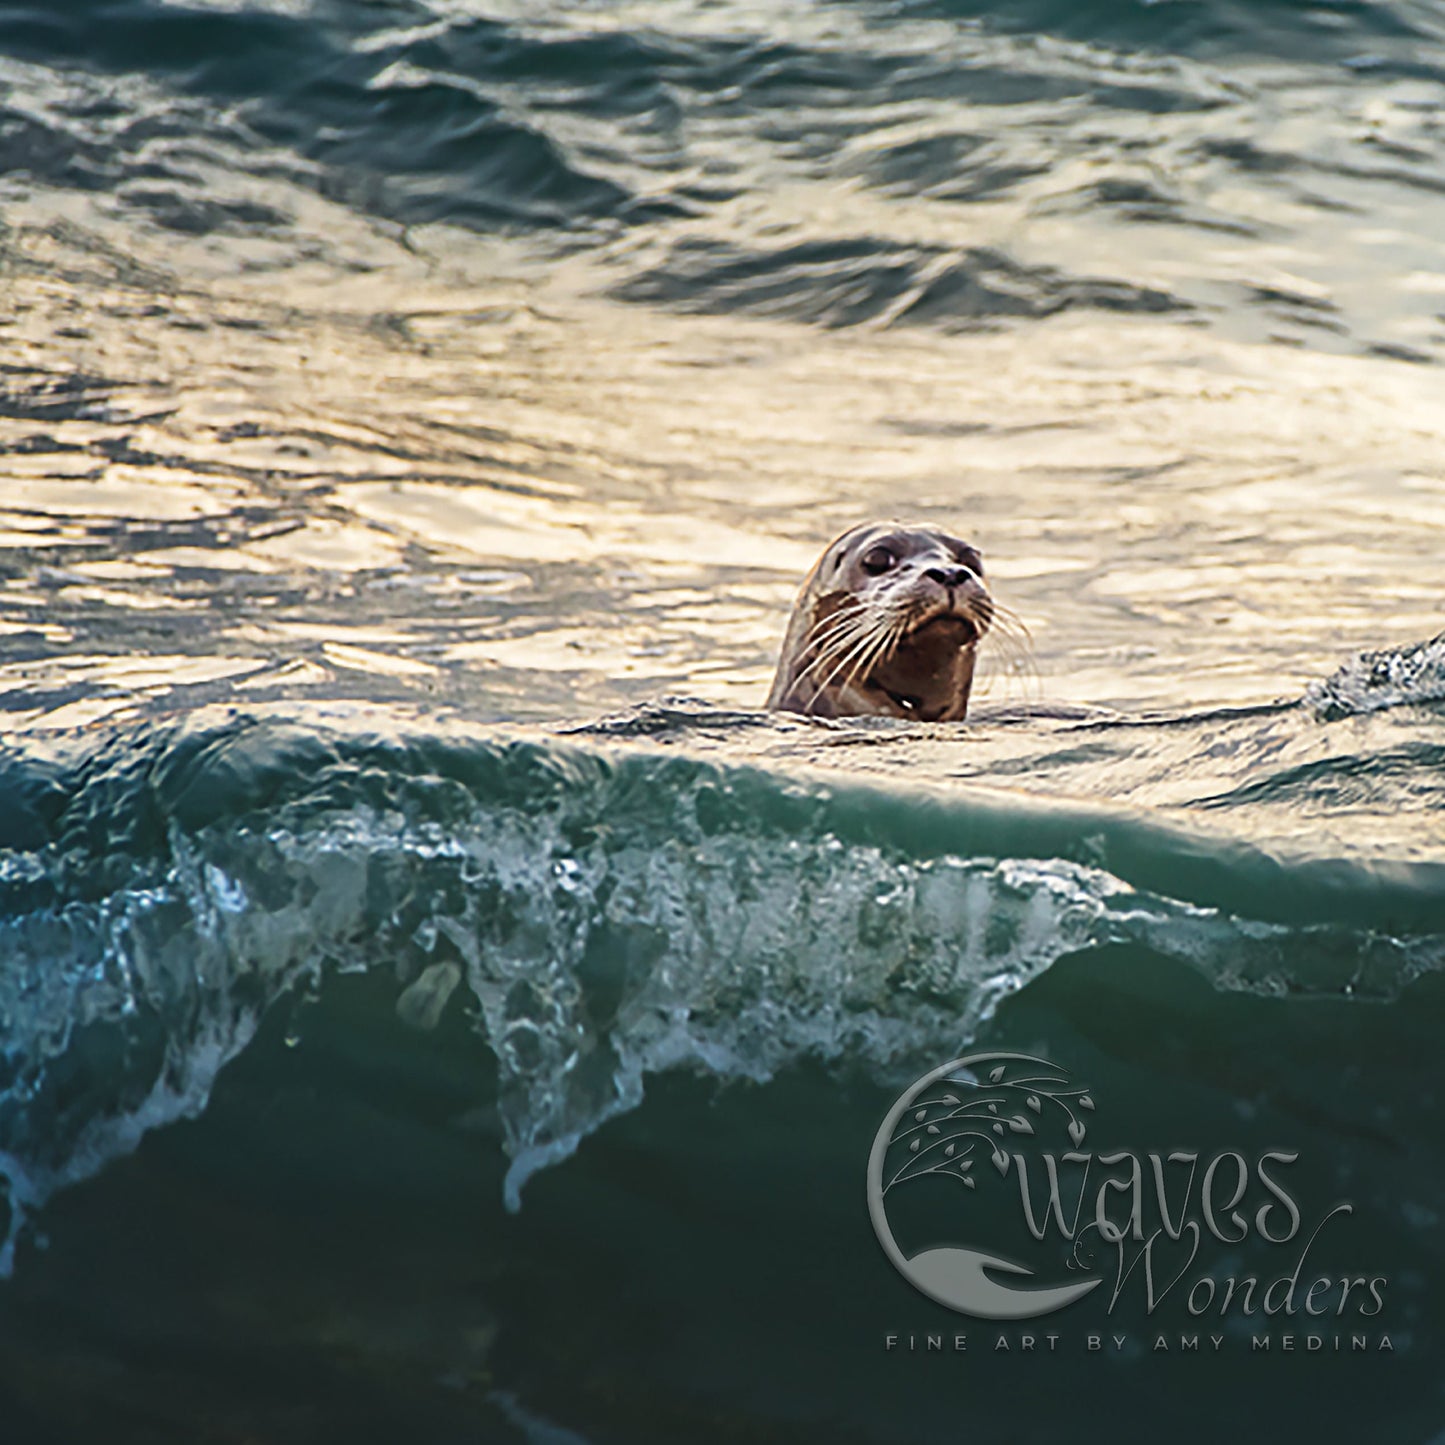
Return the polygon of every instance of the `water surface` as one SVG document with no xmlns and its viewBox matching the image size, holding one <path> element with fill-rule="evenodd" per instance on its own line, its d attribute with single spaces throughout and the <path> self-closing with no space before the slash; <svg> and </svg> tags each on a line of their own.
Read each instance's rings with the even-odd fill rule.
<svg viewBox="0 0 1445 1445">
<path fill-rule="evenodd" d="M 848 1441 L 1116 1439 L 1119 1401 L 1189 1437 L 1434 1439 L 1441 1427 L 1438 1037 L 1445 924 L 1440 554 L 1445 536 L 1445 9 L 1431 3 L 857 3 L 482 4 L 475 0 L 77 0 L 0 6 L 0 1264 L 0 1404 L 15 1440 Z M 1088 1080 L 1120 1148 L 1299 1151 L 1303 1195 L 1355 1211 L 1315 1262 L 1388 1280 L 1370 1351 L 1258 1355 L 1241 1316 L 1216 1357 L 1159 1357 L 1137 1302 L 1117 1318 L 1134 1343 L 1110 1356 L 888 1355 L 885 1334 L 978 1329 L 910 1291 L 871 1237 L 862 1186 L 872 1132 L 908 1081 L 974 1045 L 1043 1054 Z M 820 723 L 760 713 L 796 583 L 836 531 L 884 514 L 938 522 L 982 547 L 996 593 L 1028 624 L 1031 661 L 987 647 L 970 724 Z M 1086 1299 L 1058 1318 L 1070 1340 L 1109 1323 Z M 1245 1246 L 1218 1269 L 1271 1266 Z"/>
</svg>

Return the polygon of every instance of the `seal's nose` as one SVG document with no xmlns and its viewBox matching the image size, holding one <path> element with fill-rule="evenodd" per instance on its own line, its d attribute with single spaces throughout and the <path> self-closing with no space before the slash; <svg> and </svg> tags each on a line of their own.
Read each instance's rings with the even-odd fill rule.
<svg viewBox="0 0 1445 1445">
<path fill-rule="evenodd" d="M 972 570 L 963 566 L 931 567 L 925 572 L 925 576 L 950 589 L 961 587 L 974 578 Z"/>
</svg>

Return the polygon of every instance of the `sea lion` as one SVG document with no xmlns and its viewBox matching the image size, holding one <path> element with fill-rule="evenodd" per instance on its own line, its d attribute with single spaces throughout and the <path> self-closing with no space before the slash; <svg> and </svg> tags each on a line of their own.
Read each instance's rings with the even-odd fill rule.
<svg viewBox="0 0 1445 1445">
<path fill-rule="evenodd" d="M 984 584 L 981 554 L 970 544 L 930 526 L 872 522 L 853 528 L 830 544 L 804 581 L 791 615 L 767 707 L 822 717 L 880 715 L 927 721 L 961 720 L 965 716 L 974 673 L 976 646 L 995 620 L 996 606 Z"/>
</svg>

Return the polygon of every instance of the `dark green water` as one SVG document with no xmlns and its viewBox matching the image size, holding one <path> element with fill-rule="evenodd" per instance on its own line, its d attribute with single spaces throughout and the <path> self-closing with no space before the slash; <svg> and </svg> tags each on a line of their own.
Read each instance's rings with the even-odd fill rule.
<svg viewBox="0 0 1445 1445">
<path fill-rule="evenodd" d="M 585 0 L 77 0 L 0 6 L 0 1445 L 525 1441 L 535 1445 L 1279 1440 L 1437 1442 L 1445 1429 L 1440 1048 L 1445 1021 L 1445 676 L 1442 611 L 1445 288 L 1445 12 L 1437 0 L 1348 3 Z M 940 523 L 983 549 L 992 586 L 1033 637 L 1022 659 L 985 642 L 978 705 L 966 726 L 821 725 L 759 712 L 797 581 L 833 534 L 889 513 Z M 928 1071 L 979 1052 L 1046 1060 L 1047 1087 L 978 1065 L 946 1086 L 985 1111 L 954 1155 L 910 1104 L 900 1152 L 949 1165 L 883 1196 L 906 1265 L 933 1248 L 1006 1258 L 1044 1286 L 1099 1281 L 1059 1312 L 1005 1323 L 944 1308 L 890 1263 L 868 1210 L 869 1153 L 896 1100 Z M 1021 1197 L 1082 1153 L 1106 1222 L 1031 1232 Z"/>
<path fill-rule="evenodd" d="M 536 1438 L 563 1423 L 589 1439 L 952 1439 L 961 1409 L 1014 1439 L 1117 1438 L 1116 1404 L 1166 1416 L 1186 1394 L 1198 1435 L 1360 1428 L 1425 1439 L 1439 1391 L 1438 1092 L 1434 1080 L 1445 922 L 1438 844 L 1405 861 L 1370 846 L 1372 814 L 1419 803 L 1435 785 L 1423 766 L 1365 807 L 1356 848 L 1311 857 L 1238 821 L 1256 795 L 1306 802 L 1290 760 L 1237 777 L 1228 828 L 1213 781 L 1207 806 L 1142 809 L 1083 796 L 1077 753 L 1124 748 L 1144 781 L 1151 744 L 1197 750 L 1231 730 L 1237 752 L 1280 753 L 1284 731 L 1373 745 L 1311 769 L 1308 795 L 1324 799 L 1376 757 L 1440 726 L 1436 704 L 1405 701 L 1331 722 L 1316 707 L 1120 724 L 997 721 L 986 729 L 839 728 L 679 707 L 550 738 L 366 709 L 224 714 L 14 749 L 6 759 L 6 1136 L 14 1270 L 4 1295 L 7 1393 L 36 1438 L 175 1438 Z M 1288 1276 L 1303 1249 L 1333 1313 L 1186 1309 L 1182 1290 L 1148 1301 L 1141 1271 L 1047 1319 L 1003 1325 L 953 1314 L 912 1291 L 886 1261 L 868 1225 L 863 1166 L 891 1100 L 915 1075 L 979 1046 L 1037 1054 L 1085 1081 L 1097 1103 L 1097 1153 L 1290 1154 L 1298 1239 L 1206 1240 L 1186 1280 Z M 948 763 L 987 740 L 1033 756 L 1033 795 L 950 780 Z M 1001 1242 L 1020 1232 L 1008 1189 L 986 1186 L 967 1225 Z M 1337 1288 L 1343 1277 L 1379 1280 L 1380 1306 L 1362 1317 Z M 872 769 L 818 768 L 819 744 L 868 750 Z M 1204 1333 L 1204 1355 L 1159 1352 L 1157 1343 Z M 963 1331 L 965 1352 L 928 1353 L 926 1339 Z M 950 1194 L 921 1227 L 958 1227 Z M 908 781 L 887 772 L 902 747 Z"/>
</svg>

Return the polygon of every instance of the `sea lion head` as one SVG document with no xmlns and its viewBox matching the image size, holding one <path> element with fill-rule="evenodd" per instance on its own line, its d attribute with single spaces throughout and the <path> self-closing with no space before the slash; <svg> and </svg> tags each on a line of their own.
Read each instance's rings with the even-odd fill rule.
<svg viewBox="0 0 1445 1445">
<path fill-rule="evenodd" d="M 826 717 L 881 715 L 927 721 L 958 720 L 965 716 L 973 676 L 976 646 L 995 618 L 995 605 L 984 583 L 982 557 L 974 546 L 932 526 L 872 523 L 854 528 L 831 543 L 803 583 L 790 621 L 768 707 Z"/>
</svg>

